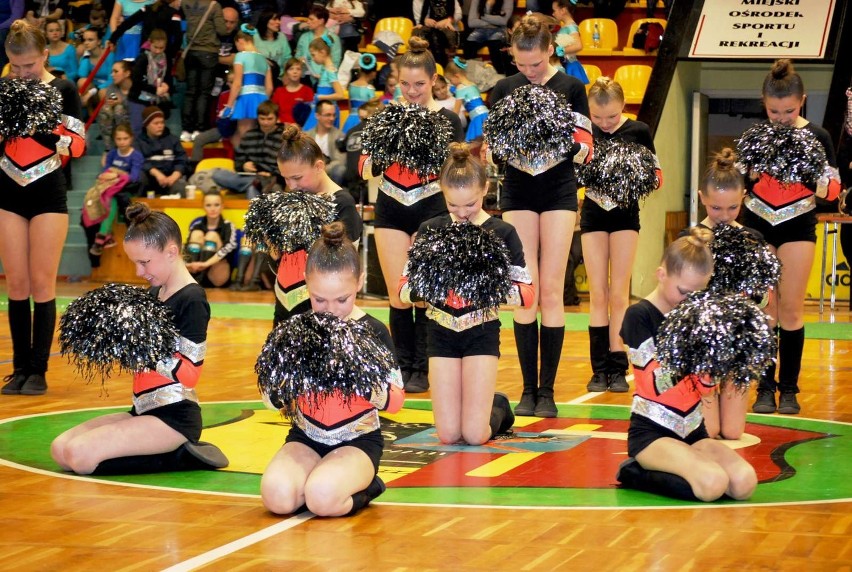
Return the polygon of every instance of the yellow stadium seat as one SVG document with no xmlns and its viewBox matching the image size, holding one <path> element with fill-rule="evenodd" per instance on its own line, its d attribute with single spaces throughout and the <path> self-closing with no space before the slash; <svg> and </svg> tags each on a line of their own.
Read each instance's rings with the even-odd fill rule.
<svg viewBox="0 0 852 572">
<path fill-rule="evenodd" d="M 436 73 L 441 76 L 445 75 L 444 74 L 444 69 L 442 65 L 438 63 L 436 63 Z"/>
<path fill-rule="evenodd" d="M 233 171 L 235 170 L 235 165 L 233 159 L 224 158 L 218 157 L 220 158 L 209 158 L 201 160 L 196 167 L 196 172 L 211 170 L 217 168 Z"/>
<path fill-rule="evenodd" d="M 637 115 L 633 113 L 623 112 L 623 115 L 626 117 L 635 121 L 637 120 Z"/>
<path fill-rule="evenodd" d="M 624 91 L 625 97 L 626 104 L 641 104 L 643 99 L 652 70 L 651 66 L 643 65 L 625 65 L 618 68 L 615 73 L 613 79 L 621 85 Z"/>
<path fill-rule="evenodd" d="M 602 72 L 599 66 L 591 64 L 582 64 L 583 67 L 590 82 L 586 86 L 587 93 L 588 91 L 598 78 L 602 76 Z"/>
<path fill-rule="evenodd" d="M 379 32 L 386 31 L 394 32 L 399 35 L 403 42 L 403 44 L 398 51 L 398 53 L 404 53 L 407 48 L 407 43 L 412 33 L 414 25 L 410 19 L 403 17 L 391 17 L 378 20 L 373 31 L 373 39 Z M 382 50 L 375 46 L 372 41 L 365 46 L 365 51 L 369 53 L 383 53 Z"/>
<path fill-rule="evenodd" d="M 617 24 L 614 20 L 602 18 L 588 18 L 583 20 L 579 24 L 579 30 L 583 47 L 578 55 L 610 55 L 618 47 L 618 28 Z M 595 24 L 597 24 L 600 36 L 599 47 L 594 47 L 593 37 L 595 29 Z"/>
<path fill-rule="evenodd" d="M 659 23 L 663 26 L 664 30 L 668 22 L 664 19 L 656 18 L 645 18 L 641 19 L 638 19 L 633 22 L 630 28 L 626 45 L 623 49 L 624 55 L 644 55 L 646 52 L 642 49 L 632 48 L 633 39 L 635 35 L 642 23 L 651 22 Z"/>
</svg>

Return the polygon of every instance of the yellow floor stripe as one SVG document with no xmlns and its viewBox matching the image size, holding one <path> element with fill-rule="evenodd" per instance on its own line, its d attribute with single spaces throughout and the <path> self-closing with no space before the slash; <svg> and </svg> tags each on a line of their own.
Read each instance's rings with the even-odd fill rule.
<svg viewBox="0 0 852 572">
<path fill-rule="evenodd" d="M 544 453 L 538 452 L 530 453 L 516 453 L 509 455 L 504 455 L 477 468 L 466 473 L 466 476 L 475 477 L 497 477 L 539 456 Z"/>
</svg>

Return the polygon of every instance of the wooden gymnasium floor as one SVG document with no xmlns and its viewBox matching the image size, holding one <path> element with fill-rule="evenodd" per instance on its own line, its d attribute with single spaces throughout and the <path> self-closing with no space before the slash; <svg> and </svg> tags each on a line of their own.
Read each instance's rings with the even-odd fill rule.
<svg viewBox="0 0 852 572">
<path fill-rule="evenodd" d="M 615 488 L 614 469 L 623 458 L 629 394 L 587 394 L 584 388 L 590 374 L 584 319 L 585 306 L 571 310 L 557 386 L 560 417 L 554 420 L 527 419 L 516 427 L 516 437 L 478 451 L 435 447 L 429 436 L 428 402 L 411 400 L 408 411 L 388 424 L 397 444 L 388 443 L 382 469 L 390 487 L 380 501 L 353 518 L 276 517 L 263 510 L 258 495 L 258 475 L 287 432 L 276 414 L 262 412 L 251 368 L 271 322 L 271 294 L 210 292 L 214 308 L 209 334 L 209 350 L 198 392 L 205 406 L 205 438 L 220 443 L 233 462 L 227 474 L 173 474 L 118 483 L 60 475 L 45 451 L 53 435 L 91 412 L 67 411 L 128 406 L 129 378 L 110 379 L 105 388 L 76 379 L 62 357 L 51 358 L 46 397 L 0 396 L 0 569 L 5 570 L 563 570 L 852 570 L 852 429 L 852 400 L 847 389 L 852 376 L 852 326 L 845 305 L 831 317 L 835 323 L 809 326 L 801 379 L 803 413 L 797 417 L 750 415 L 742 452 L 754 459 L 762 483 L 751 502 L 698 506 Z M 498 388 L 517 400 L 520 382 L 511 329 L 504 329 Z M 10 342 L 4 314 L 0 334 L 3 371 L 10 370 Z M 93 284 L 62 284 L 60 296 L 75 297 Z M 254 419 L 254 425 L 229 436 L 227 432 Z M 815 306 L 810 306 L 807 321 L 819 321 Z"/>
</svg>

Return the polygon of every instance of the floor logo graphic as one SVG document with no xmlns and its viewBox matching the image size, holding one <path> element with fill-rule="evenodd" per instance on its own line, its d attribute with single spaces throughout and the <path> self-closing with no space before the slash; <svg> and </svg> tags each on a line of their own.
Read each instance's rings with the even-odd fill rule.
<svg viewBox="0 0 852 572">
<path fill-rule="evenodd" d="M 629 408 L 621 406 L 560 405 L 557 419 L 518 418 L 512 435 L 477 447 L 441 444 L 436 438 L 429 401 L 410 400 L 400 413 L 384 416 L 383 427 L 386 444 L 379 473 L 389 486 L 382 501 L 499 506 L 578 507 L 682 506 L 688 503 L 618 488 L 614 477 L 619 463 L 625 459 Z M 761 483 L 751 502 L 801 502 L 852 499 L 852 470 L 852 428 L 848 424 L 778 416 L 750 416 L 745 436 L 732 444 L 755 468 Z M 203 405 L 205 428 L 202 439 L 218 444 L 228 456 L 232 464 L 223 471 L 111 477 L 103 480 L 230 493 L 258 494 L 261 473 L 285 437 L 289 425 L 278 413 L 264 409 L 259 402 L 228 402 Z M 104 414 L 105 410 L 81 410 L 57 414 L 23 417 L 0 422 L 0 459 L 20 465 L 51 471 L 58 469 L 49 456 L 49 442 L 62 431 L 86 419 Z M 25 447 L 20 436 L 27 435 Z"/>
</svg>

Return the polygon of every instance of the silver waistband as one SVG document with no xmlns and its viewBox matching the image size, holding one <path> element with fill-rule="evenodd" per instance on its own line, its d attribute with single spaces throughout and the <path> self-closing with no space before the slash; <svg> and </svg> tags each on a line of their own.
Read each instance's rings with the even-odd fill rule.
<svg viewBox="0 0 852 572">
<path fill-rule="evenodd" d="M 173 383 L 143 394 L 133 396 L 133 404 L 137 413 L 141 414 L 156 408 L 186 400 L 198 403 L 198 399 L 194 389 L 186 387 L 179 383 Z"/>
<path fill-rule="evenodd" d="M 816 205 L 814 196 L 808 196 L 792 204 L 782 208 L 776 209 L 766 203 L 758 197 L 754 195 L 748 195 L 744 200 L 744 204 L 750 211 L 759 216 L 774 226 L 815 209 Z"/>
<path fill-rule="evenodd" d="M 440 193 L 441 189 L 438 181 L 434 181 L 407 191 L 401 189 L 388 180 L 383 175 L 379 188 L 383 193 L 389 196 L 405 206 L 411 206 L 421 200 Z"/>
<path fill-rule="evenodd" d="M 606 211 L 611 211 L 619 205 L 611 198 L 600 195 L 593 190 L 587 187 L 585 193 L 585 198 L 591 200 Z"/>
<path fill-rule="evenodd" d="M 538 175 L 545 172 L 559 164 L 560 164 L 568 159 L 564 157 L 556 160 L 550 160 L 519 158 L 508 159 L 508 164 L 517 169 L 534 176 Z"/>
<path fill-rule="evenodd" d="M 37 165 L 25 171 L 18 168 L 5 155 L 0 160 L 0 168 L 12 179 L 21 186 L 25 186 L 62 167 L 59 154 L 55 154 Z"/>
<path fill-rule="evenodd" d="M 461 316 L 456 317 L 433 306 L 429 305 L 426 312 L 427 316 L 438 324 L 453 331 L 459 332 L 464 331 L 487 322 L 499 319 L 499 308 L 489 308 L 470 312 Z"/>
<path fill-rule="evenodd" d="M 638 396 L 634 396 L 632 408 L 632 412 L 647 418 L 664 427 L 672 431 L 682 438 L 687 436 L 700 426 L 703 417 L 700 406 L 695 408 L 692 412 L 685 416 L 683 416 L 660 404 Z"/>
<path fill-rule="evenodd" d="M 325 429 L 311 423 L 298 409 L 294 420 L 295 424 L 304 431 L 307 436 L 313 440 L 331 446 L 346 442 L 373 431 L 380 429 L 380 422 L 378 413 L 376 409 L 371 409 L 356 419 L 340 427 L 332 429 Z"/>
<path fill-rule="evenodd" d="M 484 105 L 479 105 L 473 109 L 468 112 L 469 118 L 473 119 L 479 116 L 484 115 L 488 113 L 488 108 Z"/>
</svg>

